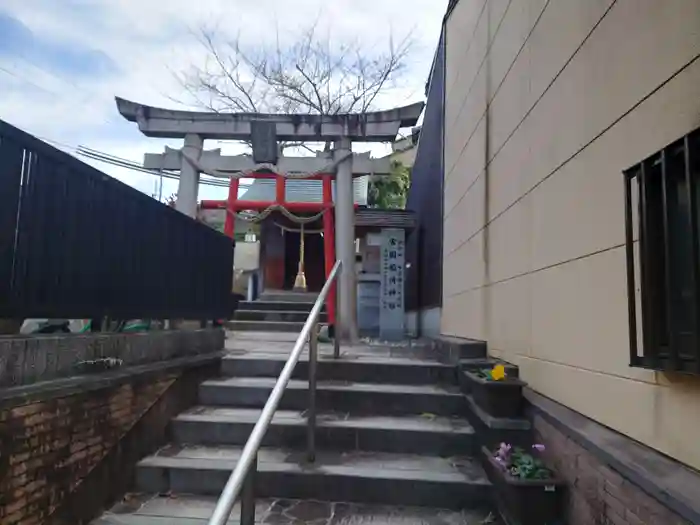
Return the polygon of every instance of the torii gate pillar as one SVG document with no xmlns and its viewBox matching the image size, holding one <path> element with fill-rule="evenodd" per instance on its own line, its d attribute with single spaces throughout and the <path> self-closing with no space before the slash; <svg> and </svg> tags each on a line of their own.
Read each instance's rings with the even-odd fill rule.
<svg viewBox="0 0 700 525">
<path fill-rule="evenodd" d="M 342 261 L 342 269 L 339 282 L 339 310 L 338 323 L 336 327 L 336 336 L 341 340 L 353 343 L 358 340 L 358 333 L 356 303 L 357 285 L 355 267 L 355 244 L 354 199 L 352 165 L 352 155 L 337 165 L 336 172 L 335 219 L 335 234 L 337 258 Z M 351 153 L 351 140 L 347 137 L 335 142 L 334 152 L 336 160 L 341 159 Z"/>
<path fill-rule="evenodd" d="M 198 187 L 200 174 L 183 156 L 181 159 L 181 170 L 176 205 L 176 209 L 192 218 L 196 218 L 197 212 Z M 184 140 L 183 153 L 194 159 L 200 159 L 203 146 L 203 141 L 200 135 L 190 133 L 185 136 Z"/>
</svg>

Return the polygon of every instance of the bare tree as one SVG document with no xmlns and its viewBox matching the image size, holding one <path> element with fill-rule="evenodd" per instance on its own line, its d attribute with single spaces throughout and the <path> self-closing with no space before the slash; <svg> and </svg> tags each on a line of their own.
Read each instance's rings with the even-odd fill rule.
<svg viewBox="0 0 700 525">
<path fill-rule="evenodd" d="M 374 109 L 379 95 L 386 93 L 396 86 L 406 68 L 406 61 L 413 42 L 411 33 L 397 42 L 390 36 L 387 48 L 383 50 L 364 46 L 357 41 L 335 45 L 330 35 L 319 35 L 317 20 L 289 44 L 282 44 L 278 36 L 274 46 L 247 46 L 239 34 L 232 40 L 221 38 L 217 31 L 207 28 L 200 29 L 196 36 L 206 52 L 206 59 L 203 63 L 190 65 L 185 71 L 175 75 L 178 81 L 200 106 L 215 112 L 231 111 L 252 113 L 263 112 L 294 114 L 335 114 L 349 112 L 362 113 Z M 284 144 L 285 148 L 300 144 Z"/>
</svg>

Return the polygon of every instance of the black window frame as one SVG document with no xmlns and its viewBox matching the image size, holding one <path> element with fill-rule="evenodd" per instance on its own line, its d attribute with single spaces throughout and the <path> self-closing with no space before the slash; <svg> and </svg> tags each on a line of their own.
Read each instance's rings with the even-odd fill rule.
<svg viewBox="0 0 700 525">
<path fill-rule="evenodd" d="M 630 366 L 700 375 L 700 219 L 698 206 L 700 197 L 700 127 L 639 163 L 624 171 L 625 231 L 630 349 Z M 642 349 L 639 345 L 635 271 L 638 267 L 640 280 Z M 635 248 L 634 233 L 638 236 L 638 256 Z M 687 244 L 678 242 L 689 234 Z M 633 197 L 636 188 L 636 207 Z M 677 271 L 680 267 L 688 271 Z"/>
</svg>

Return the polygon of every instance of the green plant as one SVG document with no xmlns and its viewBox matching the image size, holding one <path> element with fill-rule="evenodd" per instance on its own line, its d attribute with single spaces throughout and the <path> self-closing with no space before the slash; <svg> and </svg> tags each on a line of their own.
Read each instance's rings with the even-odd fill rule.
<svg viewBox="0 0 700 525">
<path fill-rule="evenodd" d="M 480 369 L 476 371 L 475 370 L 475 375 L 479 376 L 478 377 L 487 381 L 491 381 L 493 380 L 489 369 Z"/>
<path fill-rule="evenodd" d="M 515 478 L 521 479 L 540 480 L 546 480 L 553 478 L 553 472 L 544 465 L 543 461 L 533 454 L 526 452 L 522 447 L 512 447 L 510 444 L 502 443 L 495 452 L 493 457 L 497 464 L 509 475 Z M 536 444 L 532 446 L 533 451 L 542 452 L 545 450 L 545 446 L 540 444 Z"/>
<path fill-rule="evenodd" d="M 398 161 L 391 161 L 391 175 L 378 177 L 370 183 L 368 194 L 368 206 L 373 208 L 386 209 L 404 209 L 410 185 L 410 179 L 411 169 Z"/>
</svg>

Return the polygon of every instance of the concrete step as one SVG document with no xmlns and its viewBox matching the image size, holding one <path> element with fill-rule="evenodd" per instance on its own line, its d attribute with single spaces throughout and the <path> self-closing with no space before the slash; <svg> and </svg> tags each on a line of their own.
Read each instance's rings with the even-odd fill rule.
<svg viewBox="0 0 700 525">
<path fill-rule="evenodd" d="M 280 332 L 300 332 L 305 322 L 262 321 L 242 320 L 234 320 L 226 322 L 226 329 L 234 331 Z"/>
<path fill-rule="evenodd" d="M 343 355 L 337 360 L 326 354 L 322 353 L 319 359 L 317 372 L 319 380 L 404 384 L 457 384 L 456 366 L 431 361 L 411 358 L 385 357 L 366 355 Z M 244 354 L 229 354 L 222 359 L 221 371 L 223 375 L 242 377 L 279 377 L 289 355 L 284 353 L 269 353 L 252 352 Z M 295 369 L 293 379 L 308 379 L 308 354 L 304 354 Z"/>
<path fill-rule="evenodd" d="M 320 501 L 337 501 L 397 505 L 409 505 L 458 509 L 488 506 L 491 486 L 477 460 L 462 457 L 446 458 L 373 452 L 355 452 L 345 453 L 318 451 L 315 464 L 307 464 L 304 453 L 278 449 L 262 448 L 258 455 L 258 470 L 255 483 L 256 496 L 264 498 L 314 499 Z M 137 490 L 152 493 L 183 493 L 199 495 L 219 495 L 243 450 L 238 447 L 210 447 L 169 445 L 153 456 L 146 458 L 139 463 L 136 474 Z"/>
<path fill-rule="evenodd" d="M 255 301 L 241 301 L 238 306 L 239 309 L 249 311 L 253 310 L 260 311 L 271 311 L 275 310 L 286 311 L 291 311 L 310 312 L 315 301 L 308 302 L 290 301 L 277 301 L 257 300 Z"/>
<path fill-rule="evenodd" d="M 429 454 L 442 457 L 474 454 L 478 451 L 473 428 L 465 419 L 427 416 L 360 416 L 334 412 L 323 412 L 317 415 L 316 443 L 319 448 L 330 450 L 392 452 L 410 454 Z M 174 419 L 171 425 L 171 432 L 174 442 L 204 445 L 244 445 L 260 415 L 260 409 L 209 407 L 200 406 L 190 409 Z M 307 436 L 307 420 L 305 411 L 278 410 L 263 441 L 264 446 L 281 447 L 305 450 Z"/>
<path fill-rule="evenodd" d="M 487 346 L 486 342 L 477 340 L 465 339 L 442 335 L 435 338 L 435 352 L 437 357 L 440 361 L 455 364 L 464 359 L 478 359 L 487 357 Z"/>
<path fill-rule="evenodd" d="M 342 525 L 380 524 L 423 525 L 430 523 L 441 524 L 462 524 L 473 525 L 496 522 L 487 521 L 489 512 L 482 510 L 453 511 L 442 509 L 325 502 L 302 500 L 262 499 L 256 499 L 256 523 L 273 523 L 279 525 L 297 525 L 303 523 Z M 182 494 L 164 495 L 142 494 L 127 494 L 123 501 L 117 504 L 102 516 L 93 522 L 92 525 L 205 525 L 213 512 L 216 502 L 216 498 Z M 238 525 L 240 516 L 240 507 L 238 502 L 233 509 L 229 523 Z"/>
<path fill-rule="evenodd" d="M 238 309 L 234 314 L 234 320 L 247 321 L 272 321 L 295 322 L 304 323 L 308 317 L 309 312 L 295 311 L 270 310 L 266 311 L 260 310 L 244 310 Z M 327 313 L 321 313 L 319 317 L 321 322 L 327 322 Z"/>
<path fill-rule="evenodd" d="M 312 292 L 275 291 L 265 291 L 259 296 L 259 300 L 271 302 L 285 302 L 314 303 L 318 297 L 318 293 Z"/>
<path fill-rule="evenodd" d="M 444 416 L 463 415 L 466 410 L 466 400 L 457 387 L 429 385 L 412 385 L 319 381 L 316 394 L 317 406 L 320 411 L 334 411 L 358 414 L 390 415 L 413 414 L 430 414 Z M 200 385 L 199 394 L 200 403 L 204 405 L 246 408 L 260 408 L 265 405 L 277 378 L 257 377 L 233 377 L 205 381 Z M 284 393 L 278 408 L 285 410 L 305 410 L 308 406 L 308 382 L 301 380 L 291 380 Z"/>
</svg>

